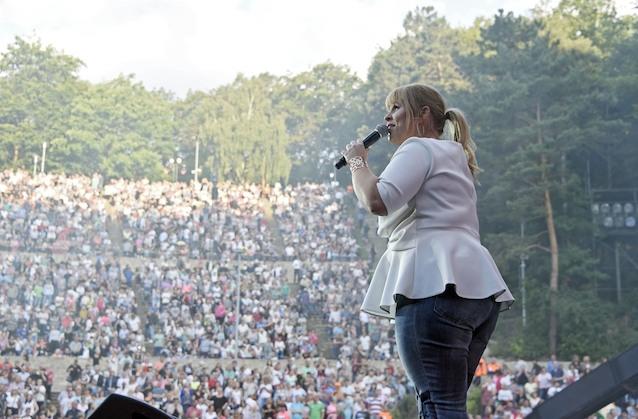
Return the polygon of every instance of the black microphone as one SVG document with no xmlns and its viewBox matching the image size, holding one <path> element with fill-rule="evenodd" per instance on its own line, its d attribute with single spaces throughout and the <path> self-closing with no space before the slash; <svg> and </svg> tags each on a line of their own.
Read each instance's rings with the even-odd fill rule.
<svg viewBox="0 0 638 419">
<path fill-rule="evenodd" d="M 387 136 L 389 132 L 389 130 L 387 126 L 383 124 L 378 124 L 376 129 L 369 133 L 363 140 L 363 144 L 366 149 L 373 145 L 375 143 L 381 138 Z M 343 155 L 340 160 L 335 164 L 335 168 L 339 169 L 346 165 L 346 161 Z"/>
</svg>

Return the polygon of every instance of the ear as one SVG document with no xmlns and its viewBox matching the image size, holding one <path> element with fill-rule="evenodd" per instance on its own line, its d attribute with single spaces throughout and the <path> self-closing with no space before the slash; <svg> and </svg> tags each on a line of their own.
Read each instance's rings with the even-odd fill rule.
<svg viewBox="0 0 638 419">
<path fill-rule="evenodd" d="M 426 105 L 420 109 L 420 111 L 419 116 L 421 117 L 425 116 L 431 112 L 430 107 Z"/>
</svg>

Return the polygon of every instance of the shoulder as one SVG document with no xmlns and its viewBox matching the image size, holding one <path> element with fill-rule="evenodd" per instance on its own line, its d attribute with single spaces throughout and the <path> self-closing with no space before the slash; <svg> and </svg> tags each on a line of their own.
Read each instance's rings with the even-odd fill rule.
<svg viewBox="0 0 638 419">
<path fill-rule="evenodd" d="M 462 151 L 462 145 L 459 143 L 454 141 L 429 138 L 410 137 L 403 142 L 399 147 L 396 152 L 397 153 L 403 150 L 412 152 L 413 151 L 422 150 L 431 154 L 452 153 Z"/>
<path fill-rule="evenodd" d="M 423 138 L 415 137 L 411 137 L 407 139 L 398 147 L 397 151 L 407 149 L 428 148 L 428 144 L 426 143 L 430 140 Z"/>
<path fill-rule="evenodd" d="M 404 141 L 396 150 L 393 155 L 393 157 L 399 156 L 416 156 L 431 155 L 432 153 L 430 145 L 426 143 L 433 141 L 432 140 L 424 139 L 423 138 L 411 137 Z"/>
</svg>

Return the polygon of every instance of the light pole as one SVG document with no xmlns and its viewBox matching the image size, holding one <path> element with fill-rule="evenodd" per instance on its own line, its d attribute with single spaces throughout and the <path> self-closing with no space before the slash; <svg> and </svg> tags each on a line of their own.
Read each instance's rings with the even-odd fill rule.
<svg viewBox="0 0 638 419">
<path fill-rule="evenodd" d="M 241 281 L 240 262 L 239 264 L 240 258 L 240 254 L 238 251 L 236 262 L 237 263 L 236 268 L 237 275 L 236 286 L 236 297 L 235 320 L 235 345 L 234 358 L 236 359 L 238 358 L 239 344 L 239 331 L 238 331 L 240 311 L 240 293 Z"/>
<path fill-rule="evenodd" d="M 617 301 L 620 304 L 622 301 L 621 282 L 620 259 L 620 243 L 617 239 L 614 244 L 615 266 L 616 285 Z"/>
<path fill-rule="evenodd" d="M 44 173 L 45 171 L 45 164 L 46 154 L 47 144 L 48 143 L 44 142 L 42 144 L 42 152 L 41 169 L 41 173 Z"/>
<path fill-rule="evenodd" d="M 175 170 L 176 166 L 176 163 L 174 158 L 170 158 L 168 161 L 168 165 L 171 170 L 173 170 L 173 180 L 175 183 L 176 179 L 176 174 Z"/>
<path fill-rule="evenodd" d="M 527 255 L 521 252 L 520 259 L 520 276 L 521 282 L 520 286 L 521 288 L 522 310 L 522 320 L 523 328 L 525 328 L 527 323 L 526 304 L 526 295 L 525 278 L 525 274 Z M 521 231 L 521 239 L 524 239 L 525 229 L 525 222 L 522 220 L 520 225 Z"/>
<path fill-rule="evenodd" d="M 33 156 L 33 175 L 34 179 L 37 173 L 37 166 L 39 157 L 38 155 L 34 153 Z"/>
<path fill-rule="evenodd" d="M 217 178 L 216 171 L 217 169 L 215 165 L 215 151 L 214 148 L 211 154 L 211 164 L 210 168 L 211 176 L 211 197 L 213 201 L 217 199 L 218 195 L 217 184 Z"/>
<path fill-rule="evenodd" d="M 193 171 L 192 172 L 194 175 L 194 181 L 197 185 L 198 181 L 198 175 L 201 170 L 199 167 L 198 163 L 199 159 L 199 141 L 198 137 L 195 137 L 196 141 L 195 158 L 195 167 Z"/>
<path fill-rule="evenodd" d="M 179 152 L 179 147 L 175 147 L 174 152 L 174 157 L 170 158 L 167 163 L 169 168 L 172 169 L 173 173 L 173 181 L 177 183 L 178 177 L 178 172 L 180 165 L 183 165 L 183 160 Z M 184 172 L 186 171 L 182 170 L 182 174 L 186 173 Z"/>
<path fill-rule="evenodd" d="M 178 169 L 179 167 L 182 163 L 182 158 L 178 156 L 176 159 L 176 162 L 174 172 L 174 181 L 177 182 L 178 178 Z"/>
</svg>

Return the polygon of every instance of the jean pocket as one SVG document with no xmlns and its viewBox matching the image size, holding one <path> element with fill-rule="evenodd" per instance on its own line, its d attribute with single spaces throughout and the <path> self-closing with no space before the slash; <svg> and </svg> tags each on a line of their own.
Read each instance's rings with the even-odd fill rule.
<svg viewBox="0 0 638 419">
<path fill-rule="evenodd" d="M 492 298 L 478 299 L 468 299 L 460 297 L 452 292 L 447 292 L 435 296 L 433 310 L 438 316 L 459 326 L 474 329 L 481 325 L 493 310 L 494 302 Z"/>
</svg>

